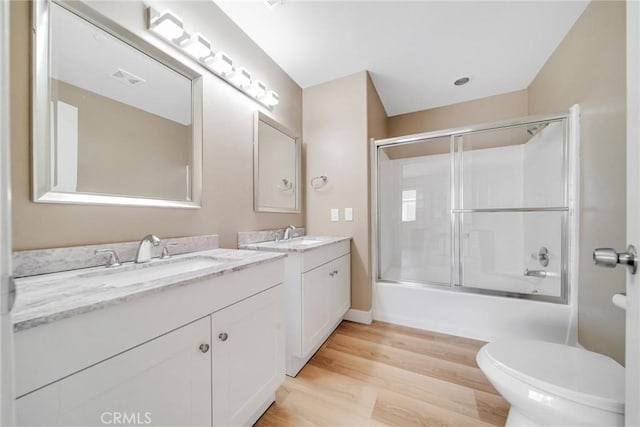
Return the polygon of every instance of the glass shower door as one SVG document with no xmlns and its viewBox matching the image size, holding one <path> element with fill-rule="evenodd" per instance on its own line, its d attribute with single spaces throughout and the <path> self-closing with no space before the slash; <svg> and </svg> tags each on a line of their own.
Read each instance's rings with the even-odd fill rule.
<svg viewBox="0 0 640 427">
<path fill-rule="evenodd" d="M 386 147 L 378 150 L 378 222 L 379 230 L 378 279 L 400 282 L 411 282 L 451 286 L 451 193 L 450 189 L 451 169 L 451 137 L 429 139 L 416 143 Z"/>
<path fill-rule="evenodd" d="M 507 294 L 537 295 L 562 298 L 562 280 L 564 260 L 562 233 L 565 212 L 488 212 L 464 213 L 459 215 L 460 227 L 459 282 L 461 287 L 479 289 Z"/>
<path fill-rule="evenodd" d="M 454 237 L 454 261 L 452 269 L 455 285 L 465 289 L 516 296 L 537 295 L 543 298 L 564 299 L 565 295 L 563 283 L 566 278 L 566 234 L 568 207 L 566 180 L 566 124 L 564 119 L 552 122 L 538 123 L 479 132 L 474 132 L 454 137 L 454 200 L 452 233 Z"/>
<path fill-rule="evenodd" d="M 464 291 L 566 302 L 569 209 L 568 196 L 568 123 L 566 117 L 551 120 L 493 128 L 427 135 L 423 138 L 377 147 L 377 215 L 378 239 L 377 280 L 445 286 Z"/>
</svg>

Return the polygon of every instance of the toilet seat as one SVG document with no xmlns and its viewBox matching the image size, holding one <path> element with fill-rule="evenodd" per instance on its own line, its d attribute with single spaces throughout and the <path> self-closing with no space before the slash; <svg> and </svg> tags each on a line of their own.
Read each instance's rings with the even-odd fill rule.
<svg viewBox="0 0 640 427">
<path fill-rule="evenodd" d="M 482 348 L 478 356 L 506 374 L 531 386 L 584 405 L 620 414 L 624 413 L 624 368 L 614 360 L 606 356 L 575 347 L 547 342 L 530 340 L 509 340 L 489 343 Z"/>
</svg>

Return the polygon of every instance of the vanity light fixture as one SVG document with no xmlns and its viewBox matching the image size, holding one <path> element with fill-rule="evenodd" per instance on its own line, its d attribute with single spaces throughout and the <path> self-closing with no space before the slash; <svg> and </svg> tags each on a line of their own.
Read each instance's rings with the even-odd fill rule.
<svg viewBox="0 0 640 427">
<path fill-rule="evenodd" d="M 211 69 L 218 74 L 223 76 L 233 70 L 233 62 L 231 58 L 224 52 L 220 51 L 214 55 L 204 59 L 204 62 L 207 67 Z"/>
<path fill-rule="evenodd" d="M 247 89 L 247 93 L 248 93 L 252 96 L 258 99 L 262 98 L 266 93 L 266 85 L 262 82 L 258 80 L 253 80 L 250 85 Z"/>
<path fill-rule="evenodd" d="M 211 48 L 211 43 L 203 36 L 199 33 L 195 33 L 194 35 L 184 41 L 181 46 L 188 54 L 197 59 L 207 58 L 212 55 Z"/>
<path fill-rule="evenodd" d="M 149 8 L 150 18 L 149 29 L 153 31 L 162 37 L 168 40 L 174 40 L 180 38 L 184 33 L 182 20 L 168 9 L 158 14 L 154 9 Z M 155 17 L 150 16 L 154 13 L 155 12 Z"/>
<path fill-rule="evenodd" d="M 239 68 L 234 68 L 233 72 L 229 73 L 227 79 L 233 84 L 238 87 L 242 89 L 248 88 L 251 83 L 251 76 L 249 72 L 243 67 L 237 67 Z"/>
<path fill-rule="evenodd" d="M 268 90 L 265 95 L 258 99 L 262 102 L 268 106 L 272 107 L 273 106 L 278 105 L 279 101 L 279 97 L 277 93 L 271 90 Z"/>
<path fill-rule="evenodd" d="M 240 66 L 234 67 L 231 57 L 222 51 L 214 52 L 212 48 L 212 43 L 197 31 L 191 36 L 184 30 L 182 20 L 170 10 L 159 12 L 151 7 L 147 7 L 148 29 L 153 33 L 173 46 L 178 48 L 196 60 L 202 65 L 223 80 L 236 88 L 246 95 L 270 109 L 279 104 L 279 96 L 275 91 L 269 90 L 265 84 L 258 80 L 252 80 L 251 75 L 245 68 Z M 284 0 L 277 0 L 273 4 L 278 3 L 282 4 Z"/>
</svg>

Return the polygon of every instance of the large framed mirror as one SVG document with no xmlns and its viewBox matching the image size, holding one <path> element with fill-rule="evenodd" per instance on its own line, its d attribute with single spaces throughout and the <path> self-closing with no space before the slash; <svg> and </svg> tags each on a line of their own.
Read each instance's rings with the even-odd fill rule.
<svg viewBox="0 0 640 427">
<path fill-rule="evenodd" d="M 254 211 L 259 212 L 300 213 L 301 154 L 301 140 L 290 131 L 279 123 L 260 112 L 256 112 L 254 118 Z"/>
<path fill-rule="evenodd" d="M 81 2 L 35 0 L 33 10 L 34 37 L 33 41 L 32 140 L 32 194 L 34 202 L 150 206 L 196 208 L 200 207 L 202 181 L 202 85 L 200 74 Z"/>
</svg>

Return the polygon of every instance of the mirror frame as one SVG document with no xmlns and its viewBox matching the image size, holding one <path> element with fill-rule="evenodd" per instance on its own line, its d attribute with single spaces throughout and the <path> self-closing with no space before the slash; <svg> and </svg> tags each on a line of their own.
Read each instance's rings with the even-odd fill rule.
<svg viewBox="0 0 640 427">
<path fill-rule="evenodd" d="M 80 2 L 72 2 L 60 0 L 34 0 L 32 8 L 32 88 L 31 127 L 32 133 L 31 158 L 32 201 L 38 203 L 52 203 L 94 205 L 146 206 L 159 207 L 200 208 L 202 195 L 203 86 L 202 75 L 109 18 L 102 15 L 87 5 Z M 112 195 L 93 193 L 68 193 L 52 191 L 51 172 L 51 110 L 49 77 L 50 39 L 50 6 L 52 2 L 92 24 L 190 80 L 192 88 L 192 157 L 191 200 L 169 200 L 122 195 Z"/>
<path fill-rule="evenodd" d="M 301 213 L 301 162 L 302 158 L 301 153 L 301 141 L 300 137 L 294 136 L 294 133 L 284 126 L 260 111 L 256 111 L 254 115 L 253 149 L 254 155 L 253 173 L 254 177 L 254 211 L 262 213 Z M 258 199 L 260 173 L 259 166 L 259 129 L 260 121 L 272 127 L 280 132 L 293 139 L 295 144 L 295 152 L 296 164 L 295 177 L 296 181 L 295 188 L 295 208 L 275 208 L 260 206 Z"/>
</svg>

